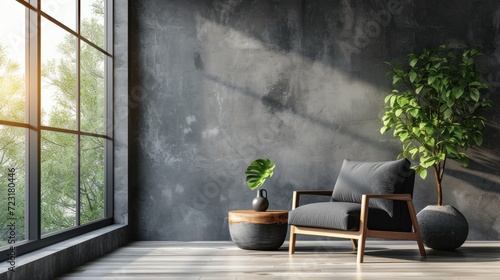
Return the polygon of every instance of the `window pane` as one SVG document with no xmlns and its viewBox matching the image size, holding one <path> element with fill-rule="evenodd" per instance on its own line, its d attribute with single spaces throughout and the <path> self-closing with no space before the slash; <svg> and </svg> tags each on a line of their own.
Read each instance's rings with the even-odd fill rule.
<svg viewBox="0 0 500 280">
<path fill-rule="evenodd" d="M 105 175 L 104 157 L 105 153 L 104 148 L 104 139 L 93 137 L 89 137 L 81 136 L 81 176 L 80 185 L 81 217 L 81 224 L 83 224 L 97 219 L 104 218 L 104 197 Z"/>
<path fill-rule="evenodd" d="M 41 142 L 41 225 L 43 234 L 72 227 L 76 225 L 76 201 L 75 197 L 76 191 L 76 136 L 68 134 L 56 132 L 43 131 Z"/>
<path fill-rule="evenodd" d="M 14 244 L 13 241 L 17 242 L 25 239 L 25 134 L 26 132 L 24 128 L 11 127 L 0 125 L 0 247 Z M 9 230 L 11 226 L 15 229 L 13 231 Z"/>
<path fill-rule="evenodd" d="M 83 131 L 101 134 L 105 134 L 105 86 L 104 55 L 96 49 L 82 41 L 81 48 L 81 87 L 80 91 L 81 105 L 81 128 Z"/>
<path fill-rule="evenodd" d="M 76 93 L 77 89 L 76 52 L 76 38 L 59 27 L 48 21 L 42 21 L 41 40 L 41 53 L 42 67 L 41 71 L 42 79 L 41 97 L 42 111 L 42 125 L 71 129 L 76 129 Z"/>
<path fill-rule="evenodd" d="M 41 0 L 41 10 L 50 16 L 68 27 L 76 32 L 76 30 L 77 0 Z"/>
<path fill-rule="evenodd" d="M 105 10 L 105 4 L 104 0 L 89 0 L 85 1 L 81 1 L 81 35 L 103 49 L 105 49 L 105 18 L 104 14 Z"/>
<path fill-rule="evenodd" d="M 16 22 L 16 24 L 0 24 L 0 77 L 0 119 L 19 122 L 25 122 L 25 7 L 14 1 L 0 1 L 0 20 L 7 22 Z"/>
</svg>

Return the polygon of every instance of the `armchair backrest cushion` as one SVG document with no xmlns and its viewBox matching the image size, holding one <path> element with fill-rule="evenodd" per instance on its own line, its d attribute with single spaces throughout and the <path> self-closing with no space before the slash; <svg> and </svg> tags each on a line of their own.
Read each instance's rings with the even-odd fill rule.
<svg viewBox="0 0 500 280">
<path fill-rule="evenodd" d="M 331 201 L 361 203 L 362 194 L 390 194 L 401 193 L 405 180 L 415 173 L 410 167 L 411 163 L 405 158 L 399 160 L 378 162 L 360 162 L 348 160 L 344 160 L 343 164 L 333 190 Z M 375 207 L 384 210 L 392 217 L 394 213 L 393 201 L 382 199 L 371 199 L 369 203 L 369 207 Z"/>
</svg>

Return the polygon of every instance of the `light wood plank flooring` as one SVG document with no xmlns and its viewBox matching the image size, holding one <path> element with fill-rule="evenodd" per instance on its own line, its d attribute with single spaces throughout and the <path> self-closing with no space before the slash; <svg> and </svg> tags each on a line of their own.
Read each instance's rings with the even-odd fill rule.
<svg viewBox="0 0 500 280">
<path fill-rule="evenodd" d="M 149 241 L 133 242 L 105 256 L 78 268 L 74 271 L 59 278 L 65 280 L 88 279 L 162 279 L 203 280 L 209 279 L 226 280 L 291 279 L 500 279 L 500 242 L 468 242 L 455 252 L 443 252 L 427 249 L 428 258 L 420 258 L 416 242 L 380 241 L 368 240 L 364 264 L 356 265 L 356 255 L 352 249 L 350 241 L 298 241 L 295 255 L 288 255 L 288 246 L 287 242 L 277 251 L 259 251 L 241 250 L 230 242 L 175 242 Z"/>
</svg>

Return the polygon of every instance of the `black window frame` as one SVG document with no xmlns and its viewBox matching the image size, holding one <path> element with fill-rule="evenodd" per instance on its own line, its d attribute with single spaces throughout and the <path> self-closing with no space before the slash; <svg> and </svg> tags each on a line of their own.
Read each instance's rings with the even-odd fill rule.
<svg viewBox="0 0 500 280">
<path fill-rule="evenodd" d="M 80 7 L 83 0 L 75 0 L 77 4 L 77 27 L 75 32 L 41 10 L 41 0 L 6 0 L 15 1 L 26 8 L 26 35 L 26 119 L 24 124 L 0 119 L 0 125 L 22 128 L 26 128 L 26 161 L 25 204 L 26 209 L 25 226 L 25 240 L 16 242 L 13 246 L 17 256 L 60 242 L 109 225 L 113 224 L 113 151 L 114 147 L 113 132 L 114 123 L 113 118 L 113 6 L 113 0 L 105 0 L 105 45 L 103 49 L 84 37 L 80 33 Z M 41 46 L 41 32 L 40 23 L 42 17 L 50 21 L 76 37 L 79 46 L 82 41 L 98 50 L 105 56 L 105 70 L 106 74 L 105 85 L 106 102 L 105 115 L 106 121 L 105 134 L 98 134 L 81 131 L 80 125 L 77 117 L 77 130 L 59 128 L 41 125 L 41 76 L 40 72 L 41 66 L 40 52 Z M 41 136 L 43 131 L 61 132 L 76 135 L 78 147 L 80 137 L 85 136 L 102 138 L 105 142 L 105 177 L 104 218 L 80 225 L 80 203 L 79 196 L 80 176 L 78 167 L 75 175 L 77 180 L 76 189 L 76 218 L 77 224 L 70 228 L 41 236 L 41 182 L 40 170 Z M 0 261 L 4 261 L 10 258 L 11 246 L 5 246 L 0 249 Z M 80 86 L 78 82 L 77 89 L 77 115 L 80 116 Z M 80 80 L 80 56 L 78 47 L 77 54 L 77 69 L 78 81 Z M 77 152 L 77 162 L 79 162 L 80 152 Z"/>
</svg>

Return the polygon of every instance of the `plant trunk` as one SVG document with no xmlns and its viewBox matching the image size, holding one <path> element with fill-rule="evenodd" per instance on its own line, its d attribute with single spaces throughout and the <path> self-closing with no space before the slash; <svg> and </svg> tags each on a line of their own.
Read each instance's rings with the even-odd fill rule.
<svg viewBox="0 0 500 280">
<path fill-rule="evenodd" d="M 434 165 L 434 168 L 437 187 L 437 193 L 438 197 L 437 204 L 438 206 L 442 206 L 443 205 L 442 200 L 442 188 L 441 183 L 442 179 L 439 169 L 437 165 Z"/>
<path fill-rule="evenodd" d="M 438 206 L 442 206 L 443 205 L 442 198 L 442 189 L 441 182 L 440 180 L 437 184 L 438 198 L 437 206 L 438 204 Z"/>
</svg>

